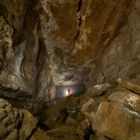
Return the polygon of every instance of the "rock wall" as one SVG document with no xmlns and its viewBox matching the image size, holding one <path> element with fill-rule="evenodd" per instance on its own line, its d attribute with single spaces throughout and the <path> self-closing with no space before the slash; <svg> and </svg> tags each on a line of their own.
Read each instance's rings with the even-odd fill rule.
<svg viewBox="0 0 140 140">
<path fill-rule="evenodd" d="M 4 0 L 6 1 L 0 0 L 0 97 L 2 97 L 14 100 L 19 101 L 21 106 L 32 106 L 32 100 L 36 109 L 39 103 L 40 102 L 46 102 L 55 97 L 55 87 L 58 85 L 64 85 L 84 82 L 87 86 L 108 81 L 112 81 L 121 76 L 125 77 L 134 76 L 134 74 L 139 74 L 139 69 L 138 64 L 140 60 L 139 37 L 139 16 L 140 5 L 139 1 L 131 0 L 73 0 L 69 1 L 63 0 Z"/>
<path fill-rule="evenodd" d="M 139 65 L 140 61 L 140 38 L 139 40 L 140 32 L 140 25 L 139 27 L 140 19 L 140 2 L 137 0 L 133 9 L 131 13 L 128 18 L 127 22 L 120 31 L 119 35 L 115 37 L 115 38 L 108 47 L 106 47 L 101 55 L 99 55 L 98 59 L 94 64 L 93 68 L 90 75 L 88 76 L 87 81 L 89 84 L 98 83 L 111 82 L 118 78 L 118 77 L 127 78 L 134 78 L 140 75 L 140 69 Z"/>
<path fill-rule="evenodd" d="M 60 1 L 58 0 L 54 1 L 48 0 L 44 0 L 41 2 L 44 12 L 40 15 L 41 23 L 42 35 L 44 39 L 45 45 L 47 48 L 48 54 L 50 61 L 51 74 L 53 78 L 54 83 L 59 84 L 57 85 L 82 81 L 87 77 L 87 75 L 91 70 L 95 60 L 96 60 L 102 50 L 107 46 L 114 40 L 115 36 L 117 36 L 120 29 L 123 25 L 133 5 L 134 0 L 129 0 L 120 2 L 119 0 L 114 1 L 104 0 L 106 1 L 98 0 L 100 1 L 90 0 L 77 0 L 79 1 L 74 0 L 67 2 L 64 0 Z"/>
</svg>

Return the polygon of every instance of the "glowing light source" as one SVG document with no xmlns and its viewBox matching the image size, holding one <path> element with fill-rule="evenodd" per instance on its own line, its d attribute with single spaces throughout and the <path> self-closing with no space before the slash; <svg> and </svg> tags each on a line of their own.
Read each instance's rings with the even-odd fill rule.
<svg viewBox="0 0 140 140">
<path fill-rule="evenodd" d="M 67 97 L 72 95 L 77 96 L 81 95 L 82 94 L 86 91 L 86 88 L 84 84 L 80 83 L 78 84 L 72 85 L 68 85 L 64 86 L 66 85 L 62 86 L 64 85 L 60 86 L 57 86 L 56 89 L 56 98 Z"/>
<path fill-rule="evenodd" d="M 66 89 L 65 94 L 67 96 L 71 96 L 72 94 L 72 90 L 73 89 L 70 88 Z"/>
</svg>

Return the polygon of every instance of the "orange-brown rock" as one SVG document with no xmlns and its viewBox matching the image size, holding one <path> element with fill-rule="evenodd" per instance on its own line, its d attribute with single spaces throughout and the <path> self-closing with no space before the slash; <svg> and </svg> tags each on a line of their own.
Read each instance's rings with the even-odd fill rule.
<svg viewBox="0 0 140 140">
<path fill-rule="evenodd" d="M 140 127 L 138 126 L 140 122 L 139 121 L 140 114 L 138 113 L 133 112 L 133 110 L 128 109 L 123 106 L 120 104 L 112 102 L 102 102 L 100 106 L 99 107 L 98 111 L 96 113 L 93 125 L 93 129 L 106 136 L 113 139 L 114 140 L 136 140 L 140 138 Z"/>
<path fill-rule="evenodd" d="M 73 0 L 69 1 L 61 0 L 40 0 L 30 1 L 25 0 L 5 1 L 0 0 L 0 78 L 0 96 L 3 97 L 15 99 L 24 107 L 28 108 L 36 113 L 37 111 L 41 109 L 43 103 L 55 98 L 56 85 L 67 85 L 85 82 L 86 85 L 101 84 L 105 82 L 114 80 L 120 76 L 132 76 L 139 73 L 139 68 L 135 67 L 139 62 L 139 44 L 137 40 L 139 34 L 138 30 L 139 26 L 139 15 L 138 13 L 140 6 L 139 0 L 97 0 Z M 38 102 L 38 106 L 32 106 L 32 102 Z M 22 105 L 23 101 L 26 104 Z"/>
</svg>

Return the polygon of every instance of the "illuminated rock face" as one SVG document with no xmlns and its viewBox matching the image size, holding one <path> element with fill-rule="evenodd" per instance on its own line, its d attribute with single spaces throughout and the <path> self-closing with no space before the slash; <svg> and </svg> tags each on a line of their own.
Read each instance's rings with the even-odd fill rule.
<svg viewBox="0 0 140 140">
<path fill-rule="evenodd" d="M 110 44 L 119 33 L 118 33 L 126 20 L 127 17 L 133 4 L 133 0 L 124 1 L 120 2 L 119 0 L 112 1 L 108 0 L 103 1 L 99 0 L 98 1 L 92 0 L 72 0 L 68 2 L 64 0 L 58 0 L 54 1 L 50 0 L 41 0 L 41 9 L 44 11 L 40 15 L 41 28 L 41 32 L 44 40 L 45 45 L 47 49 L 50 62 L 51 75 L 52 75 L 55 84 L 62 85 L 70 81 L 80 81 L 86 79 L 87 75 L 91 70 L 94 64 L 93 63 L 99 56 L 99 55 L 103 50 L 105 48 Z"/>
<path fill-rule="evenodd" d="M 84 82 L 87 86 L 108 81 L 112 81 L 120 76 L 127 77 L 132 76 L 139 73 L 139 67 L 136 67 L 140 60 L 139 37 L 139 26 L 140 14 L 139 16 L 140 5 L 139 1 L 131 0 L 72 0 L 68 1 L 64 0 L 18 0 L 0 0 L 0 96 L 19 100 L 21 102 L 32 102 L 28 99 L 35 101 L 48 101 L 51 99 L 55 98 L 55 94 L 56 86 L 69 85 Z M 30 104 L 27 105 L 29 108 Z"/>
<path fill-rule="evenodd" d="M 139 75 L 140 73 L 140 68 L 138 65 L 140 61 L 140 50 L 139 46 L 140 42 L 139 38 L 140 34 L 139 32 L 140 28 L 139 29 L 140 17 L 140 2 L 138 1 L 136 1 L 135 5 L 130 15 L 129 15 L 125 25 L 121 29 L 118 35 L 114 38 L 109 46 L 104 49 L 103 53 L 100 54 L 97 61 L 93 64 L 96 66 L 94 66 L 92 71 L 88 78 L 87 78 L 90 85 L 91 81 L 92 81 L 100 83 L 104 83 L 106 81 L 113 81 L 119 77 L 128 78 L 128 77 L 133 78 L 137 75 Z"/>
</svg>

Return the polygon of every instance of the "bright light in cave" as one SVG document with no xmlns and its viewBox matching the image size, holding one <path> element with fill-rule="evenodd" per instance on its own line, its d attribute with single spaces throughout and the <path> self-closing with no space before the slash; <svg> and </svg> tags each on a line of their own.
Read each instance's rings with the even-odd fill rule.
<svg viewBox="0 0 140 140">
<path fill-rule="evenodd" d="M 71 88 L 67 88 L 65 91 L 65 96 L 69 96 L 72 95 L 72 89 Z"/>
<path fill-rule="evenodd" d="M 56 92 L 56 98 L 63 97 L 67 97 L 71 95 L 78 96 L 82 94 L 86 91 L 86 88 L 84 84 L 80 83 L 81 84 L 69 85 L 64 86 L 66 85 L 58 86 L 57 85 Z"/>
</svg>

